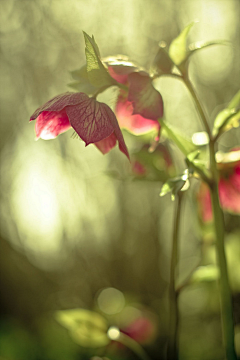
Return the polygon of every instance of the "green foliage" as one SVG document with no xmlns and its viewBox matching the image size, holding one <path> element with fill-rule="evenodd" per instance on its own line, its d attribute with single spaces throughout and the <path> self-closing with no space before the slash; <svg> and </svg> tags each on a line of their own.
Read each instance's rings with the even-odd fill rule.
<svg viewBox="0 0 240 360">
<path fill-rule="evenodd" d="M 72 310 L 57 311 L 55 315 L 56 320 L 63 326 L 69 330 L 71 336 L 75 342 L 82 346 L 89 347 L 98 347 L 105 346 L 109 343 L 109 339 L 107 335 L 108 326 L 107 322 L 104 317 L 99 314 L 95 312 L 83 309 L 70 309 Z"/>
<path fill-rule="evenodd" d="M 87 70 L 88 78 L 91 84 L 96 87 L 101 88 L 110 86 L 116 84 L 115 80 L 110 76 L 107 70 L 104 66 L 100 58 L 100 53 L 97 45 L 93 36 L 91 37 L 83 31 L 85 42 L 85 46 L 86 44 L 85 50 L 87 65 Z"/>
<path fill-rule="evenodd" d="M 204 282 L 209 282 L 218 280 L 220 275 L 219 268 L 215 265 L 208 265 L 206 266 L 201 266 L 196 269 L 192 275 L 189 281 L 190 284 L 194 284 Z"/>
<path fill-rule="evenodd" d="M 94 94 L 97 90 L 98 88 L 92 85 L 89 81 L 87 69 L 87 65 L 85 65 L 80 68 L 80 69 L 72 71 L 71 74 L 73 78 L 75 81 L 67 85 L 74 89 L 80 92 L 83 92 L 89 95 L 90 95 Z"/>
<path fill-rule="evenodd" d="M 210 174 L 208 170 L 207 162 L 205 159 L 201 159 L 200 157 L 201 153 L 200 150 L 195 150 L 195 151 L 187 155 L 187 157 L 185 160 L 189 168 L 201 175 L 202 178 L 206 180 L 207 180 L 210 178 Z"/>
<path fill-rule="evenodd" d="M 161 197 L 169 193 L 171 193 L 171 198 L 173 202 L 175 200 L 175 196 L 180 192 L 178 191 L 185 191 L 189 188 L 188 171 L 189 170 L 185 170 L 184 174 L 183 174 L 180 176 L 173 178 L 169 179 L 166 183 L 163 184 L 160 194 Z"/>
<path fill-rule="evenodd" d="M 179 66 L 181 64 L 186 60 L 188 55 L 187 40 L 188 34 L 195 22 L 191 22 L 190 24 L 186 26 L 179 36 L 174 39 L 171 43 L 169 49 L 169 55 L 175 65 Z"/>
<path fill-rule="evenodd" d="M 188 57 L 195 53 L 197 51 L 211 46 L 218 45 L 229 45 L 229 42 L 225 40 L 215 40 L 213 41 L 199 41 L 189 45 Z"/>
<path fill-rule="evenodd" d="M 240 115 L 240 109 L 239 111 L 240 103 L 240 91 L 238 91 L 238 92 L 231 101 L 228 106 L 228 107 L 223 110 L 219 113 L 215 119 L 214 123 L 213 132 L 213 136 L 218 137 L 223 133 L 230 130 L 234 127 L 235 128 L 239 127 Z"/>
<path fill-rule="evenodd" d="M 188 139 L 177 129 L 164 120 L 161 120 L 162 134 L 166 137 L 173 141 L 175 143 L 185 156 L 186 156 L 190 153 L 196 150 L 197 148 L 190 139 Z"/>
</svg>

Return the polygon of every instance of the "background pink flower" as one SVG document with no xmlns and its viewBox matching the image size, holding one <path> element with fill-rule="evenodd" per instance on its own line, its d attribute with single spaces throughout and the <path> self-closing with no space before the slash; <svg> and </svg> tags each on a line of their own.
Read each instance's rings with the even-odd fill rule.
<svg viewBox="0 0 240 360">
<path fill-rule="evenodd" d="M 222 155 L 221 161 L 218 164 L 218 168 L 220 173 L 219 186 L 218 184 L 220 204 L 224 210 L 236 214 L 240 214 L 240 152 L 239 148 L 237 148 L 226 154 Z M 213 219 L 211 202 L 210 193 L 208 187 L 205 183 L 202 183 L 197 196 L 199 203 L 200 214 L 204 222 L 211 221 Z"/>
</svg>

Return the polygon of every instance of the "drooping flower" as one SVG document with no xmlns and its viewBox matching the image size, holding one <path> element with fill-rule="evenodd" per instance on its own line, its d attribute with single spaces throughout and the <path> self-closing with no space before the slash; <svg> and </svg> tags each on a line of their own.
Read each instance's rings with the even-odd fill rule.
<svg viewBox="0 0 240 360">
<path fill-rule="evenodd" d="M 234 214 L 240 214 L 240 148 L 235 148 L 231 152 L 224 154 L 218 153 L 217 156 L 219 175 L 220 175 L 218 187 L 219 191 L 219 197 L 221 206 L 224 210 Z M 202 183 L 198 192 L 197 197 L 199 204 L 199 208 L 201 217 L 204 222 L 212 221 L 213 218 L 210 192 L 207 185 L 204 183 Z"/>
<path fill-rule="evenodd" d="M 120 127 L 126 129 L 137 136 L 148 132 L 153 129 L 159 133 L 160 129 L 160 125 L 158 121 L 163 115 L 163 103 L 161 95 L 152 85 L 152 80 L 146 72 L 137 65 L 129 61 L 129 59 L 125 57 L 107 58 L 104 61 L 108 69 L 110 75 L 118 82 L 125 85 L 127 89 L 121 89 L 118 96 L 115 109 L 116 114 Z"/>
<path fill-rule="evenodd" d="M 37 138 L 52 139 L 72 127 L 83 141 L 88 145 L 92 143 L 96 145 L 99 150 L 104 154 L 110 151 L 115 145 L 118 140 L 120 150 L 129 158 L 129 154 L 115 115 L 111 109 L 106 104 L 99 102 L 94 98 L 89 98 L 87 94 L 81 93 L 66 92 L 55 97 L 47 102 L 36 110 L 30 118 L 31 121 L 36 119 L 35 129 Z"/>
</svg>

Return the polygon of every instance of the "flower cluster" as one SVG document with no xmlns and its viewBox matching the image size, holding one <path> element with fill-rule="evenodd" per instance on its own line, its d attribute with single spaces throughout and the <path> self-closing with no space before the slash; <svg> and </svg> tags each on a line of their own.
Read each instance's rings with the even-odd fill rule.
<svg viewBox="0 0 240 360">
<path fill-rule="evenodd" d="M 126 128 L 131 132 L 137 134 L 142 134 L 154 129 L 159 133 L 160 127 L 158 120 L 163 116 L 163 102 L 160 93 L 154 89 L 151 79 L 148 74 L 132 63 L 125 60 L 118 60 L 111 58 L 107 58 L 104 63 L 107 67 L 110 75 L 118 83 L 124 85 L 120 90 L 116 104 L 115 111 L 116 115 L 106 104 L 102 103 L 82 92 L 67 92 L 56 96 L 37 109 L 30 118 L 30 121 L 36 120 L 35 130 L 37 138 L 48 139 L 52 139 L 72 127 L 83 141 L 88 145 L 92 143 L 104 154 L 108 153 L 118 142 L 120 150 L 129 158 L 129 154 L 122 135 L 120 128 Z"/>
</svg>

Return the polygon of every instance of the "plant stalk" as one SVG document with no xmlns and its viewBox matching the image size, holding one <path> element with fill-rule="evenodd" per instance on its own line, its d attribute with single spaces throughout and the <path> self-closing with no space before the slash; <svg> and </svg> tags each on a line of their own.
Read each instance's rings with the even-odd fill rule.
<svg viewBox="0 0 240 360">
<path fill-rule="evenodd" d="M 179 249 L 179 239 L 180 225 L 181 209 L 182 199 L 183 193 L 179 192 L 179 193 L 176 197 L 176 205 L 175 210 L 174 225 L 172 243 L 171 263 L 170 268 L 170 273 L 169 296 L 169 340 L 167 350 L 167 360 L 178 360 L 178 330 L 179 320 L 178 297 L 178 293 L 176 290 L 176 276 L 178 267 Z"/>
<path fill-rule="evenodd" d="M 219 267 L 221 276 L 219 281 L 221 309 L 222 326 L 223 340 L 225 348 L 226 360 L 237 360 L 237 358 L 234 346 L 234 329 L 233 316 L 231 292 L 229 281 L 226 257 L 224 245 L 224 234 L 225 230 L 223 213 L 220 206 L 218 188 L 218 176 L 217 165 L 215 157 L 215 142 L 212 136 L 210 128 L 206 117 L 197 95 L 189 79 L 185 77 L 181 77 L 189 90 L 194 100 L 197 109 L 205 129 L 209 136 L 210 169 L 212 176 L 210 183 L 211 200 L 214 219 L 214 224 L 216 240 L 216 248 L 218 265 Z"/>
<path fill-rule="evenodd" d="M 218 179 L 217 166 L 215 158 L 214 142 L 210 141 L 209 147 L 210 153 L 210 166 L 212 171 L 213 179 L 211 183 L 210 189 L 211 195 L 212 209 L 214 217 L 214 222 L 216 241 L 216 248 L 218 264 L 220 271 L 221 276 L 219 280 L 220 290 L 221 313 L 222 317 L 222 321 L 223 339 L 225 348 L 226 358 L 228 360 L 237 360 L 237 357 L 234 346 L 234 324 L 233 319 L 232 300 L 228 274 L 227 263 L 224 245 L 224 231 L 225 233 L 223 212 L 220 206 L 219 200 L 218 185 Z"/>
</svg>

